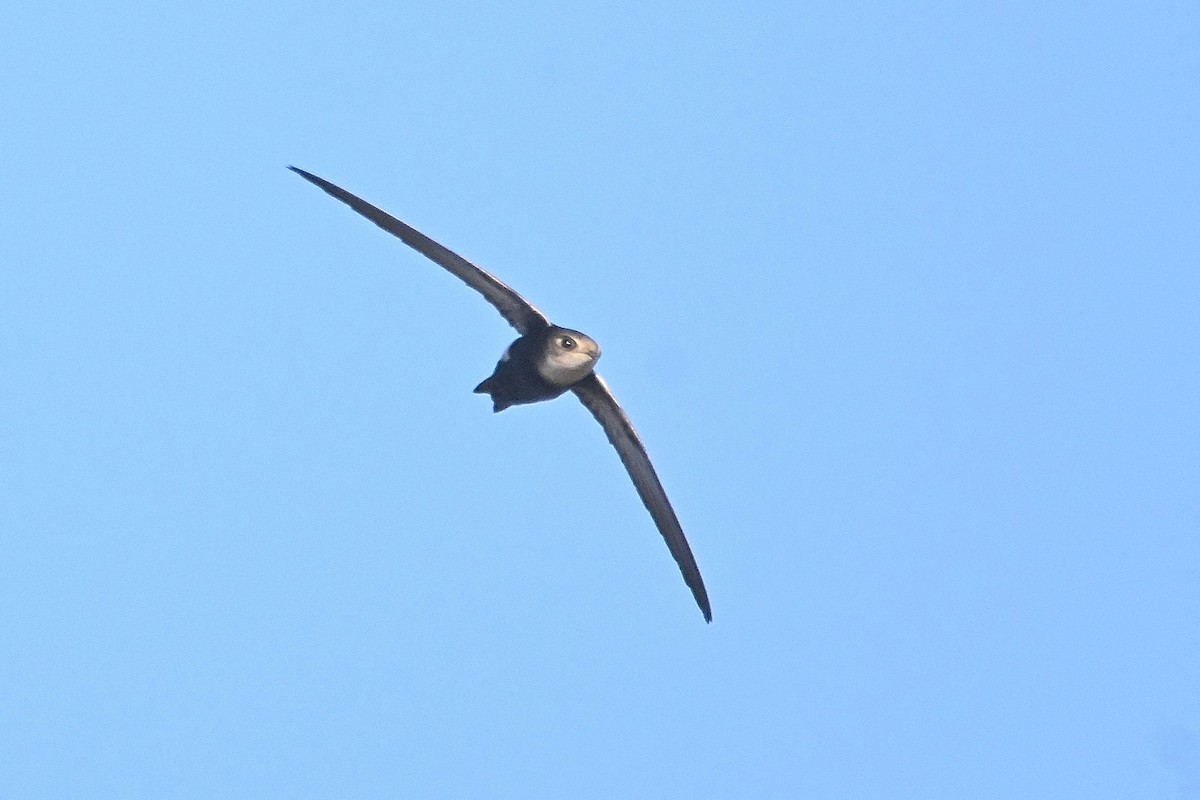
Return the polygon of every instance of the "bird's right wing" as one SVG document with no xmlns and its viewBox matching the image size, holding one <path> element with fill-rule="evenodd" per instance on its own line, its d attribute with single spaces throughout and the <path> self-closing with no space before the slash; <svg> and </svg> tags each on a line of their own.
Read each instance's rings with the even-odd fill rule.
<svg viewBox="0 0 1200 800">
<path fill-rule="evenodd" d="M 550 323 L 542 313 L 514 290 L 497 278 L 403 222 L 351 193 L 315 175 L 290 165 L 291 170 L 317 186 L 456 276 L 487 299 L 515 329 L 523 335 L 548 327 Z"/>
</svg>

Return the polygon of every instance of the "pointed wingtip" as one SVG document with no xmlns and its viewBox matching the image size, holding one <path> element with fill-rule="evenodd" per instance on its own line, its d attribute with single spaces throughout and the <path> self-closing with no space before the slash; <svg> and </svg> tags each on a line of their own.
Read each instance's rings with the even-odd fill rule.
<svg viewBox="0 0 1200 800">
<path fill-rule="evenodd" d="M 692 590 L 693 597 L 704 618 L 706 623 L 711 623 L 713 618 L 711 606 L 707 593 L 703 584 L 702 579 L 698 579 L 696 583 L 689 581 L 685 573 L 685 581 L 687 582 L 688 588 Z"/>
</svg>

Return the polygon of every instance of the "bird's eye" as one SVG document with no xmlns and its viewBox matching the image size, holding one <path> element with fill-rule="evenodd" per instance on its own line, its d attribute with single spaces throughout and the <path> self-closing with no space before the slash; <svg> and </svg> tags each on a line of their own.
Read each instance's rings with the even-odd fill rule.
<svg viewBox="0 0 1200 800">
<path fill-rule="evenodd" d="M 563 337 L 560 342 L 562 348 L 567 350 L 571 350 L 576 346 L 576 342 L 572 338 L 568 337 Z"/>
</svg>

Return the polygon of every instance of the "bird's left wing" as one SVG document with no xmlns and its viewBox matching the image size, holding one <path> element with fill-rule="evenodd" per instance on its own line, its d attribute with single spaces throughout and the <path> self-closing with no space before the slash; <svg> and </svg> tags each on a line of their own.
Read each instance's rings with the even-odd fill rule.
<svg viewBox="0 0 1200 800">
<path fill-rule="evenodd" d="M 540 311 L 510 287 L 494 276 L 396 218 L 349 192 L 315 175 L 293 166 L 288 168 L 306 179 L 444 268 L 481 294 L 496 308 L 507 321 L 523 335 L 549 327 L 549 321 Z"/>
<path fill-rule="evenodd" d="M 604 381 L 594 373 L 573 386 L 572 390 L 602 426 L 609 440 L 617 451 L 632 480 L 639 495 L 657 526 L 706 620 L 711 622 L 712 614 L 705 587 L 695 559 L 663 487 L 635 430 Z"/>
</svg>

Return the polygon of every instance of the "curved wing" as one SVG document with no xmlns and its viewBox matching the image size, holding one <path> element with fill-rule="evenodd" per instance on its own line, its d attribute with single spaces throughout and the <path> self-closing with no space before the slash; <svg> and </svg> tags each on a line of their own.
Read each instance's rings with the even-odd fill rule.
<svg viewBox="0 0 1200 800">
<path fill-rule="evenodd" d="M 514 290 L 494 276 L 396 218 L 349 192 L 317 176 L 293 166 L 288 166 L 291 170 L 339 200 L 462 280 L 496 307 L 504 318 L 523 335 L 548 327 L 550 323 L 543 314 Z"/>
<path fill-rule="evenodd" d="M 573 392 L 603 427 L 608 438 L 617 451 L 631 478 L 639 495 L 657 526 L 706 620 L 711 623 L 712 615 L 710 605 L 700 572 L 679 522 L 671 506 L 664 489 L 634 428 L 603 380 L 595 372 L 572 387 Z"/>
</svg>

